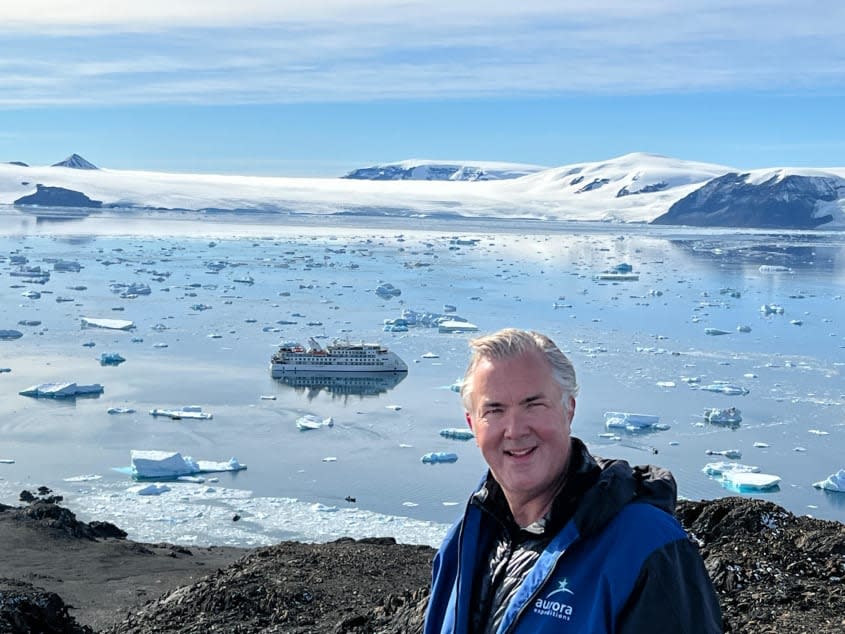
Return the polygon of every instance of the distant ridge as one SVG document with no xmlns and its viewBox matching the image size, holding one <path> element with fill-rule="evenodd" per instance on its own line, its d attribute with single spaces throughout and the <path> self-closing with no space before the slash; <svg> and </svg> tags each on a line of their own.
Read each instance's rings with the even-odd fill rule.
<svg viewBox="0 0 845 634">
<path fill-rule="evenodd" d="M 8 164 L 23 167 L 28 167 L 30 166 L 26 163 L 21 161 L 9 161 Z"/>
<path fill-rule="evenodd" d="M 75 169 L 94 170 L 98 170 L 97 166 L 91 163 L 78 154 L 73 153 L 62 161 L 51 165 L 54 167 L 66 167 Z"/>
<path fill-rule="evenodd" d="M 401 162 L 379 164 L 354 170 L 342 177 L 346 179 L 382 181 L 393 180 L 444 181 L 481 181 L 514 179 L 541 171 L 547 168 L 536 165 L 487 161 L 475 162 L 450 162 L 416 159 L 409 159 Z"/>
</svg>

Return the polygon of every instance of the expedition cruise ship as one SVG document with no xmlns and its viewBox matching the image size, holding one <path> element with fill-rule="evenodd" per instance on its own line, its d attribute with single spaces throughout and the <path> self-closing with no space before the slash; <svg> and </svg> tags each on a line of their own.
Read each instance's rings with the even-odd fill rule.
<svg viewBox="0 0 845 634">
<path fill-rule="evenodd" d="M 270 365 L 272 376 L 278 378 L 289 372 L 318 372 L 328 374 L 346 372 L 407 372 L 407 364 L 395 354 L 379 343 L 353 343 L 337 340 L 324 348 L 311 337 L 306 348 L 298 343 L 289 342 L 282 344 L 278 351 L 272 356 Z"/>
</svg>

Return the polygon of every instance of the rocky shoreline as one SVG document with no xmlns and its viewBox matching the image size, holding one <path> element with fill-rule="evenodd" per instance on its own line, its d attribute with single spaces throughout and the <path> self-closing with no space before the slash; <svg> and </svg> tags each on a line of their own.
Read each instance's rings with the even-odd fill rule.
<svg viewBox="0 0 845 634">
<path fill-rule="evenodd" d="M 187 548 L 166 544 L 139 544 L 126 539 L 122 530 L 108 523 L 81 523 L 57 499 L 41 495 L 22 507 L 0 506 L 0 632 L 18 633 L 31 632 L 79 634 L 196 634 L 212 631 L 239 633 L 419 633 L 428 596 L 429 566 L 434 550 L 428 547 L 396 544 L 392 538 L 346 539 L 324 544 L 288 542 L 256 549 L 214 548 Z M 709 501 L 680 501 L 676 515 L 700 547 L 708 571 L 718 591 L 724 615 L 725 633 L 832 633 L 845 631 L 845 526 L 837 522 L 798 517 L 771 502 L 735 497 Z"/>
</svg>

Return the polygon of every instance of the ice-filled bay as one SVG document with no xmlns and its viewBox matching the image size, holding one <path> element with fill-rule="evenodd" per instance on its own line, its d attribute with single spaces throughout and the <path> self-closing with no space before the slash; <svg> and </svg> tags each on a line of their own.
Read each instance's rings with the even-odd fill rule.
<svg viewBox="0 0 845 634">
<path fill-rule="evenodd" d="M 391 534 L 401 540 L 436 544 L 484 470 L 474 443 L 440 436 L 440 430 L 464 425 L 459 396 L 448 388 L 464 371 L 468 333 L 439 333 L 436 328 L 410 326 L 407 332 L 384 332 L 383 320 L 400 318 L 402 309 L 440 313 L 447 307 L 485 332 L 511 325 L 548 332 L 573 359 L 582 385 L 573 430 L 598 454 L 670 467 L 684 497 L 707 498 L 733 494 L 701 469 L 714 459 L 706 451 L 739 450 L 743 461 L 782 478 L 777 489 L 756 493 L 796 512 L 845 521 L 845 494 L 817 490 L 811 485 L 842 469 L 845 340 L 845 236 L 841 233 L 774 233 L 558 223 L 356 218 L 289 218 L 285 220 L 226 216 L 189 220 L 173 216 L 100 216 L 50 223 L 6 209 L 0 213 L 0 330 L 19 330 L 24 336 L 0 341 L 0 408 L 0 502 L 16 503 L 19 490 L 47 485 L 84 519 L 112 520 L 139 540 L 256 545 L 286 538 L 321 540 L 347 535 Z M 280 342 L 311 337 L 325 344 L 335 337 L 382 342 L 409 363 L 404 380 L 374 377 L 291 386 L 270 377 L 268 360 Z M 205 482 L 176 482 L 158 496 L 138 496 L 126 472 L 131 449 L 177 451 L 196 460 L 225 461 L 234 456 L 247 470 L 203 475 Z M 105 392 L 97 398 L 52 399 L 20 397 L 19 391 L 44 382 L 102 383 Z M 605 411 L 658 415 L 661 429 L 638 433 L 604 427 Z M 148 411 L 196 405 L 213 416 L 208 419 L 153 417 Z M 705 410 L 731 407 L 742 410 L 741 423 L 706 423 Z M 133 330 L 82 327 L 82 318 L 133 321 Z M 302 432 L 294 422 L 306 413 L 333 420 L 334 425 Z M 456 463 L 424 464 L 419 458 L 432 451 L 458 454 Z M 636 275 L 602 280 L 595 277 L 624 262 Z M 115 353 L 127 360 L 117 365 L 100 364 L 101 355 Z M 375 288 L 390 283 L 401 295 L 375 294 Z M 39 267 L 50 276 L 29 275 L 24 267 Z M 135 409 L 111 415 L 108 408 Z M 706 328 L 727 333 L 709 337 Z"/>
</svg>

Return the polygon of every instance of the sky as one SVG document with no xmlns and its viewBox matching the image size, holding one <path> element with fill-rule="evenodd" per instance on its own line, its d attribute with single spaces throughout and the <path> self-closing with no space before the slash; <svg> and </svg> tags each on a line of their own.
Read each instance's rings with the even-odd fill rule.
<svg viewBox="0 0 845 634">
<path fill-rule="evenodd" d="M 414 158 L 465 161 L 503 161 L 555 166 L 607 159 L 636 151 L 738 167 L 845 167 L 845 4 L 839 0 L 590 0 L 450 0 L 143 0 L 28 0 L 0 5 L 0 160 L 48 166 L 76 152 L 100 167 L 172 172 L 288 176 L 338 176 L 359 167 Z"/>
</svg>

